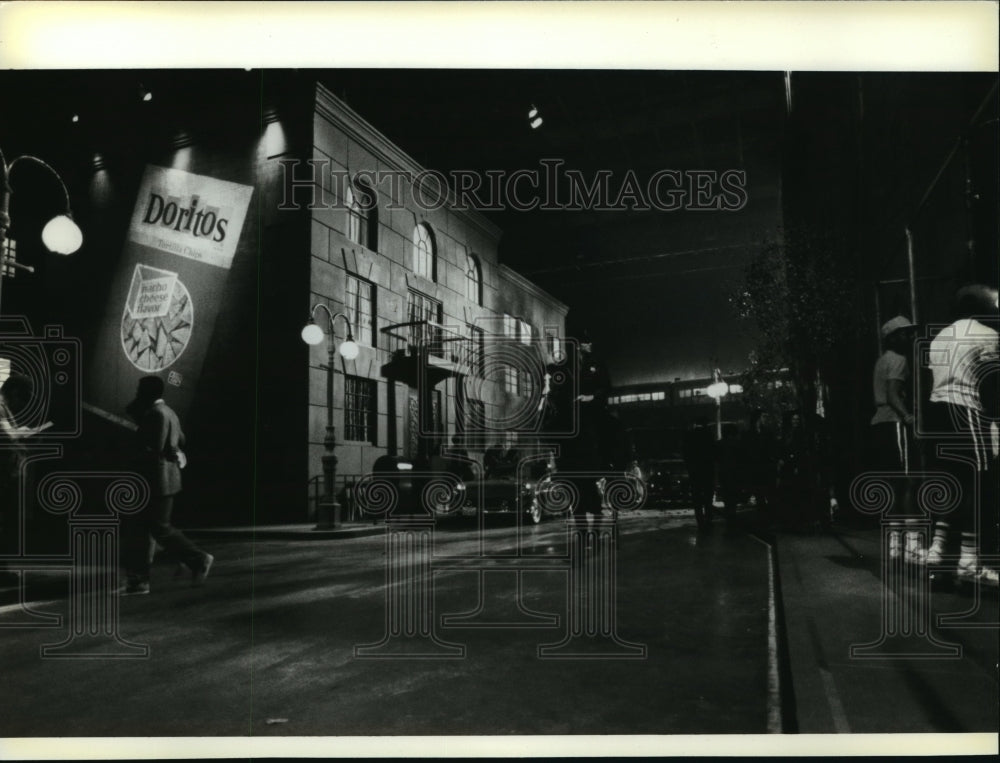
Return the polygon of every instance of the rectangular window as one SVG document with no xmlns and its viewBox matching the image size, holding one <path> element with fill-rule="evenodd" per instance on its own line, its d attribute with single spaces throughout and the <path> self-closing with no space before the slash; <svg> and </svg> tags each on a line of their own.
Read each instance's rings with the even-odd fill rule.
<svg viewBox="0 0 1000 763">
<path fill-rule="evenodd" d="M 504 313 L 503 318 L 503 333 L 505 338 L 517 340 L 517 320 L 512 316 Z"/>
<path fill-rule="evenodd" d="M 546 344 L 549 355 L 554 359 L 558 359 L 561 355 L 561 347 L 560 340 L 556 328 L 546 328 L 545 330 Z"/>
<path fill-rule="evenodd" d="M 531 344 L 533 336 L 533 328 L 530 323 L 522 320 L 519 323 L 519 341 L 523 344 Z"/>
<path fill-rule="evenodd" d="M 480 432 L 485 430 L 486 426 L 485 404 L 479 400 L 466 399 L 466 412 L 465 431 L 470 432 Z"/>
<path fill-rule="evenodd" d="M 509 365 L 504 365 L 503 369 L 504 373 L 504 388 L 507 393 L 517 394 L 519 390 L 518 387 L 519 380 L 517 370 Z M 504 313 L 503 320 L 503 326 L 505 342 L 517 341 L 518 335 L 518 320 L 510 315 Z"/>
<path fill-rule="evenodd" d="M 504 388 L 506 392 L 513 394 L 518 394 L 518 374 L 516 369 L 508 365 L 504 365 Z"/>
<path fill-rule="evenodd" d="M 432 354 L 440 356 L 442 351 L 438 326 L 425 325 L 428 323 L 441 324 L 443 313 L 441 303 L 419 292 L 410 291 L 408 297 L 408 322 L 413 323 L 410 330 L 410 344 L 416 346 L 429 345 L 429 350 Z"/>
<path fill-rule="evenodd" d="M 7 237 L 2 251 L 0 251 L 0 265 L 2 265 L 0 277 L 14 277 L 17 271 L 14 264 L 17 259 L 17 247 L 15 239 Z"/>
<path fill-rule="evenodd" d="M 344 401 L 345 413 L 345 423 L 344 434 L 345 440 L 365 442 L 376 444 L 377 422 L 376 396 L 377 392 L 377 381 L 349 375 L 345 377 L 345 397 Z"/>
<path fill-rule="evenodd" d="M 365 246 L 367 243 L 367 221 L 364 213 L 359 207 L 355 206 L 348 210 L 348 237 L 353 242 Z"/>
<path fill-rule="evenodd" d="M 370 282 L 352 275 L 347 275 L 346 314 L 353 328 L 355 340 L 359 343 L 371 347 L 375 346 L 375 286 Z"/>
<path fill-rule="evenodd" d="M 467 361 L 470 371 L 481 377 L 485 374 L 485 334 L 482 328 L 475 326 L 469 326 L 470 343 L 469 350 L 469 356 Z"/>
</svg>

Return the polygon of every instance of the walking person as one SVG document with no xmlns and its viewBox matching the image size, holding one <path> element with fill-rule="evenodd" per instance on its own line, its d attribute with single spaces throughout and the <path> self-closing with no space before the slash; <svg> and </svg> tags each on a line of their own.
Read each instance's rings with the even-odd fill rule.
<svg viewBox="0 0 1000 763">
<path fill-rule="evenodd" d="M 688 472 L 689 482 L 696 521 L 699 532 L 712 532 L 713 501 L 715 484 L 715 441 L 713 431 L 706 419 L 701 418 L 684 434 L 683 445 L 683 457 Z"/>
<path fill-rule="evenodd" d="M 151 561 L 150 538 L 190 569 L 194 586 L 203 584 L 214 562 L 214 557 L 200 549 L 170 523 L 175 496 L 181 492 L 182 485 L 181 470 L 186 462 L 183 452 L 184 436 L 177 414 L 163 401 L 164 385 L 161 377 L 147 376 L 139 380 L 136 398 L 126 409 L 137 422 L 136 441 L 136 469 L 148 481 L 151 491 L 150 501 L 144 509 L 124 521 L 122 563 L 127 577 L 122 594 L 148 594 Z"/>
<path fill-rule="evenodd" d="M 730 422 L 722 426 L 721 438 L 716 445 L 716 458 L 718 489 L 723 506 L 724 526 L 724 534 L 728 537 L 736 535 L 736 522 L 735 517 L 742 487 L 742 452 L 738 427 Z"/>
<path fill-rule="evenodd" d="M 749 494 L 753 497 L 759 517 L 766 526 L 775 525 L 774 508 L 774 497 L 778 455 L 778 443 L 773 418 L 769 412 L 757 408 L 751 416 L 749 428 L 743 435 L 743 450 L 746 473 L 745 482 Z"/>
<path fill-rule="evenodd" d="M 777 481 L 776 486 L 779 497 L 779 511 L 782 525 L 788 529 L 802 530 L 813 522 L 815 513 L 813 506 L 814 499 L 815 469 L 813 449 L 800 412 L 792 411 L 788 417 L 777 466 Z"/>
<path fill-rule="evenodd" d="M 910 366 L 916 327 L 907 317 L 900 315 L 885 322 L 880 329 L 884 350 L 873 367 L 873 391 L 875 412 L 870 422 L 871 467 L 874 471 L 903 475 L 904 482 L 890 509 L 889 557 L 894 559 L 902 556 L 907 563 L 922 563 L 925 553 L 919 533 L 911 527 L 919 521 L 912 513 L 912 486 L 907 479 L 912 470 L 915 452 L 913 431 L 914 417 L 910 400 L 912 374 Z"/>
<path fill-rule="evenodd" d="M 606 425 L 608 395 L 610 390 L 610 376 L 602 362 L 595 357 L 589 336 L 585 331 L 571 365 L 577 378 L 577 395 L 571 410 L 575 407 L 576 415 L 576 434 L 561 447 L 560 468 L 580 475 L 571 479 L 578 494 L 578 500 L 573 513 L 580 515 L 598 515 L 606 512 L 602 508 L 602 497 L 598 482 L 610 469 L 605 459 L 607 444 L 602 442 L 602 431 Z"/>
<path fill-rule="evenodd" d="M 998 420 L 997 374 L 1000 369 L 1000 346 L 995 326 L 997 319 L 997 291 L 982 284 L 960 288 L 956 295 L 955 320 L 940 331 L 930 344 L 927 362 L 934 378 L 926 424 L 935 445 L 933 456 L 939 469 L 953 475 L 962 486 L 960 503 L 954 512 L 936 523 L 932 544 L 926 559 L 927 565 L 940 565 L 947 547 L 957 534 L 960 545 L 960 553 L 954 579 L 960 583 L 982 582 L 991 586 L 998 586 L 997 567 L 984 564 L 979 547 L 979 530 L 987 523 L 994 526 L 997 507 L 995 497 L 996 464 L 990 424 Z M 952 457 L 945 451 L 946 447 L 955 451 Z"/>
</svg>

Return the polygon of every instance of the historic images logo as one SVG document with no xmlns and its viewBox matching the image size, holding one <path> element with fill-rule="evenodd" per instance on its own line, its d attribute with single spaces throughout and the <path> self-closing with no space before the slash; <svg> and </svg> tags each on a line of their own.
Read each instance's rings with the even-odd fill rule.
<svg viewBox="0 0 1000 763">
<path fill-rule="evenodd" d="M 121 322 L 121 338 L 123 350 L 131 363 L 141 371 L 155 372 L 165 369 L 174 363 L 187 347 L 193 328 L 193 305 L 188 291 L 176 273 L 140 264 L 135 267 Z"/>
</svg>

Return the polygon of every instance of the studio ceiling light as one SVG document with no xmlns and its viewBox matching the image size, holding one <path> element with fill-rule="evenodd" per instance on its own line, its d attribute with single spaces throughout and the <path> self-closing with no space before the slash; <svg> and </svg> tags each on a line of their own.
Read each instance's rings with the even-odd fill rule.
<svg viewBox="0 0 1000 763">
<path fill-rule="evenodd" d="M 153 96 L 151 91 L 144 87 L 140 82 L 139 90 L 140 96 L 142 101 L 147 102 L 151 101 Z"/>
<path fill-rule="evenodd" d="M 540 116 L 538 108 L 534 105 L 532 105 L 528 113 L 529 124 L 532 129 L 536 129 L 542 125 L 543 121 L 542 117 Z"/>
</svg>

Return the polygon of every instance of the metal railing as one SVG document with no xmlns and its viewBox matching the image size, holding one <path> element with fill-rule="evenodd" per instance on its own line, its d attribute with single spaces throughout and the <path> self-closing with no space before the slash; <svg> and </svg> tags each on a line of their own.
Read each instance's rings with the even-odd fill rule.
<svg viewBox="0 0 1000 763">
<path fill-rule="evenodd" d="M 346 476 L 337 478 L 334 493 L 342 507 L 342 520 L 346 522 L 358 522 L 372 519 L 362 514 L 351 496 L 351 491 L 359 478 L 352 476 Z M 312 477 L 308 480 L 308 495 L 309 505 L 307 509 L 308 521 L 315 521 L 319 515 L 319 507 L 326 497 L 324 493 L 324 476 L 320 474 Z"/>
<path fill-rule="evenodd" d="M 388 337 L 387 349 L 391 353 L 403 353 L 411 355 L 423 350 L 430 356 L 443 359 L 464 366 L 469 366 L 475 352 L 474 343 L 469 335 L 461 333 L 453 328 L 428 320 L 421 320 L 395 324 L 381 328 L 380 333 Z"/>
</svg>

